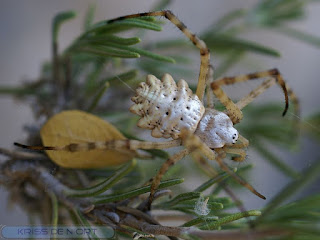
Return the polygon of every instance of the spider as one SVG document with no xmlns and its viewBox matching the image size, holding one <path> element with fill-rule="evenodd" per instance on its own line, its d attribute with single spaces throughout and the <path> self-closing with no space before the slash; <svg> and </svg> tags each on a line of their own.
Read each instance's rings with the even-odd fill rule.
<svg viewBox="0 0 320 240">
<path fill-rule="evenodd" d="M 185 81 L 181 79 L 177 84 L 169 74 L 165 73 L 161 80 L 152 75 L 148 75 L 146 81 L 140 84 L 136 91 L 136 95 L 131 100 L 135 103 L 129 110 L 141 117 L 137 125 L 142 128 L 152 130 L 151 135 L 157 138 L 172 138 L 172 140 L 161 142 L 155 142 L 132 140 L 114 140 L 105 142 L 75 143 L 64 146 L 41 146 L 35 147 L 14 143 L 18 146 L 38 150 L 62 150 L 71 152 L 80 151 L 86 151 L 94 149 L 132 150 L 143 149 L 165 149 L 183 145 L 185 148 L 169 157 L 152 180 L 148 204 L 149 210 L 155 193 L 163 176 L 170 167 L 186 156 L 192 153 L 195 158 L 205 157 L 210 160 L 215 160 L 222 170 L 226 172 L 240 184 L 262 199 L 267 199 L 251 185 L 234 173 L 223 161 L 227 154 L 237 155 L 231 159 L 240 163 L 246 156 L 245 148 L 249 146 L 249 141 L 233 127 L 243 119 L 242 109 L 271 86 L 277 84 L 282 88 L 285 98 L 285 107 L 283 115 L 287 112 L 289 103 L 289 95 L 295 106 L 296 112 L 300 107 L 296 96 L 288 86 L 277 69 L 273 69 L 249 74 L 223 78 L 213 81 L 213 69 L 210 63 L 210 52 L 205 43 L 193 33 L 169 10 L 151 12 L 140 13 L 124 16 L 107 21 L 107 24 L 125 19 L 149 16 L 163 16 L 173 24 L 199 49 L 201 61 L 196 93 L 194 95 Z M 258 79 L 267 78 L 264 82 L 239 101 L 234 103 L 225 93 L 221 86 Z M 213 95 L 223 104 L 226 110 L 222 112 L 215 109 L 212 101 Z M 207 108 L 204 107 L 203 100 L 206 88 Z"/>
</svg>

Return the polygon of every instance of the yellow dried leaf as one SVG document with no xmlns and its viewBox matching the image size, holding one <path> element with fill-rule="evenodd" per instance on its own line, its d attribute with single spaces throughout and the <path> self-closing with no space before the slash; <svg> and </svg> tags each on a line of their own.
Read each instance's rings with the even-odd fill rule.
<svg viewBox="0 0 320 240">
<path fill-rule="evenodd" d="M 64 146 L 73 143 L 100 142 L 118 139 L 126 139 L 114 126 L 100 118 L 88 113 L 76 110 L 71 110 L 69 111 L 64 111 L 51 117 L 40 131 L 41 138 L 44 146 Z M 135 153 L 134 151 L 95 150 L 74 152 L 51 150 L 46 151 L 46 153 L 55 163 L 63 167 L 70 168 L 96 168 L 105 167 L 122 164 L 130 160 L 134 157 Z"/>
</svg>

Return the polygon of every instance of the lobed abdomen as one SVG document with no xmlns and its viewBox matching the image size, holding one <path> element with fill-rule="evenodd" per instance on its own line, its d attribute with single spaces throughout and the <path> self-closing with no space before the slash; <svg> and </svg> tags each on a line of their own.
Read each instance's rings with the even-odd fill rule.
<svg viewBox="0 0 320 240">
<path fill-rule="evenodd" d="M 186 81 L 182 79 L 176 84 L 171 75 L 166 74 L 162 77 L 161 81 L 151 74 L 147 76 L 146 82 L 142 82 L 136 91 L 136 95 L 131 99 L 135 104 L 131 106 L 130 111 L 140 116 L 141 117 L 137 124 L 139 127 L 152 130 L 151 136 L 158 138 L 169 138 L 178 139 L 181 131 L 184 127 L 193 132 L 196 130 L 198 124 L 204 113 L 205 109 L 202 103 L 197 96 L 193 94 Z"/>
</svg>

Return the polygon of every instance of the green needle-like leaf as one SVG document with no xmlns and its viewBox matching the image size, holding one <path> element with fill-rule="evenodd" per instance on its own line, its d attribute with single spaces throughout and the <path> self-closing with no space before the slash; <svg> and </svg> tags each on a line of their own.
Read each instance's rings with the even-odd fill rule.
<svg viewBox="0 0 320 240">
<path fill-rule="evenodd" d="M 219 78 L 223 76 L 229 69 L 241 60 L 244 55 L 244 51 L 233 50 L 228 54 L 226 56 L 214 72 L 215 78 Z"/>
<path fill-rule="evenodd" d="M 57 42 L 58 34 L 58 30 L 59 32 L 60 27 L 63 23 L 76 17 L 76 12 L 74 11 L 65 11 L 67 12 L 62 12 L 55 16 L 52 23 L 52 42 L 55 43 Z"/>
<path fill-rule="evenodd" d="M 219 182 L 220 182 L 230 176 L 225 172 L 220 173 L 218 176 L 216 176 L 214 177 L 202 184 L 193 191 L 196 192 L 202 192 L 204 191 L 213 185 Z"/>
<path fill-rule="evenodd" d="M 173 206 L 179 204 L 181 202 L 189 200 L 197 199 L 199 198 L 201 193 L 199 192 L 187 192 L 189 193 L 184 193 L 180 194 L 171 200 L 164 203 L 161 203 L 167 206 Z"/>
<path fill-rule="evenodd" d="M 136 160 L 134 159 L 128 164 L 127 164 L 117 171 L 109 178 L 102 182 L 90 188 L 82 189 L 69 189 L 64 191 L 64 195 L 71 197 L 80 197 L 95 196 L 106 191 L 106 190 L 110 188 L 120 180 L 122 179 L 122 177 L 129 173 L 131 171 L 132 171 L 136 164 Z"/>
<path fill-rule="evenodd" d="M 139 58 L 140 56 L 138 53 L 121 49 L 117 48 L 110 47 L 104 46 L 92 46 L 88 47 L 81 47 L 73 49 L 74 52 L 82 52 L 86 53 L 103 57 L 111 57 L 130 58 Z"/>
<path fill-rule="evenodd" d="M 256 140 L 253 146 L 262 156 L 278 169 L 286 175 L 291 178 L 296 179 L 300 177 L 300 174 L 292 168 L 279 159 L 279 158 L 266 148 Z"/>
<path fill-rule="evenodd" d="M 221 33 L 214 35 L 206 35 L 202 37 L 203 39 L 207 44 L 209 48 L 215 49 L 219 49 L 219 51 L 225 51 L 230 49 L 242 51 L 248 51 L 275 57 L 279 57 L 280 53 L 276 50 L 269 47 L 264 46 L 254 42 L 242 39 L 232 36 L 228 34 L 219 34 Z"/>
<path fill-rule="evenodd" d="M 128 51 L 135 52 L 143 56 L 144 56 L 158 60 L 166 62 L 175 63 L 175 60 L 173 58 L 160 55 L 153 53 L 149 51 L 144 50 L 137 48 L 135 48 L 127 46 L 122 46 L 118 44 L 110 43 L 109 45 L 116 48 L 120 48 Z"/>
<path fill-rule="evenodd" d="M 98 91 L 93 99 L 91 104 L 88 108 L 88 112 L 92 112 L 98 104 L 98 103 L 104 94 L 106 90 L 110 87 L 110 83 L 112 86 L 117 85 L 122 85 L 126 82 L 133 79 L 137 76 L 137 71 L 135 70 L 131 70 L 129 71 L 124 73 L 113 77 L 110 77 L 101 81 L 102 82 L 102 86 Z"/>
<path fill-rule="evenodd" d="M 84 23 L 83 28 L 85 31 L 89 30 L 93 23 L 96 7 L 96 5 L 94 4 L 90 4 L 87 11 L 84 19 Z"/>
<path fill-rule="evenodd" d="M 217 221 L 219 218 L 215 216 L 211 217 L 213 216 L 206 217 L 208 216 L 203 216 L 196 218 L 189 221 L 183 224 L 182 227 L 190 227 L 195 225 L 202 224 L 202 223 L 207 224 L 212 221 Z"/>
<path fill-rule="evenodd" d="M 123 86 L 123 84 L 137 77 L 138 73 L 138 71 L 133 69 L 133 70 L 128 71 L 118 75 L 113 76 L 113 77 L 108 78 L 104 80 L 101 81 L 104 82 L 108 82 L 113 86 L 117 85 L 118 87 L 119 85 Z"/>
<path fill-rule="evenodd" d="M 141 39 L 137 37 L 128 38 L 124 38 L 113 35 L 107 34 L 98 34 L 100 35 L 89 37 L 87 37 L 79 40 L 77 43 L 79 46 L 94 45 L 104 45 L 108 46 L 109 43 L 115 43 L 119 45 L 133 45 L 138 43 L 141 42 Z"/>
<path fill-rule="evenodd" d="M 159 24 L 141 19 L 127 19 L 110 23 L 107 22 L 109 21 L 103 21 L 95 24 L 88 32 L 89 33 L 97 33 L 101 32 L 105 34 L 105 33 L 112 34 L 134 28 L 141 28 L 156 31 L 161 31 L 162 29 L 160 25 Z"/>
<path fill-rule="evenodd" d="M 301 41 L 315 46 L 316 47 L 320 48 L 320 37 L 306 33 L 303 32 L 296 29 L 291 28 L 287 26 L 278 26 L 274 28 L 277 32 L 278 32 L 297 39 Z"/>
<path fill-rule="evenodd" d="M 34 88 L 20 87 L 9 87 L 1 86 L 0 89 L 0 95 L 18 95 L 16 96 L 31 95 L 36 94 L 36 90 Z"/>
<path fill-rule="evenodd" d="M 76 216 L 78 220 L 81 224 L 83 227 L 91 229 L 91 226 L 89 222 L 83 215 L 79 209 L 74 209 L 74 211 L 73 211 Z M 100 238 L 99 238 L 95 235 L 94 231 L 91 230 L 88 236 L 86 236 L 90 239 L 96 240 L 100 240 Z"/>
<path fill-rule="evenodd" d="M 248 217 L 253 216 L 259 216 L 261 215 L 261 211 L 257 210 L 249 210 L 251 211 L 242 212 L 231 214 L 227 216 L 221 218 L 215 221 L 210 222 L 205 225 L 200 229 L 216 229 L 222 225 L 235 221 L 239 219 Z"/>
<path fill-rule="evenodd" d="M 101 196 L 97 196 L 92 199 L 92 203 L 95 204 L 100 204 L 112 202 L 119 201 L 138 196 L 145 193 L 150 192 L 151 185 L 147 185 L 149 186 L 146 186 L 123 193 L 113 195 Z M 177 179 L 175 179 L 163 181 L 160 184 L 158 189 L 166 188 L 168 187 L 182 183 L 184 180 L 181 178 Z"/>
<path fill-rule="evenodd" d="M 92 102 L 87 111 L 90 112 L 91 112 L 95 109 L 98 104 L 99 101 L 106 91 L 110 86 L 110 83 L 108 82 L 106 82 L 103 87 L 99 90 Z"/>
<path fill-rule="evenodd" d="M 53 192 L 49 192 L 49 195 L 51 199 L 51 206 L 52 212 L 51 219 L 51 223 L 53 227 L 57 227 L 58 223 L 59 213 L 59 205 L 58 200 L 56 196 Z M 57 239 L 56 237 L 58 236 L 54 235 L 51 239 L 55 240 Z"/>
<path fill-rule="evenodd" d="M 216 21 L 213 25 L 213 26 L 209 28 L 209 33 L 212 34 L 223 30 L 226 26 L 230 24 L 236 20 L 244 16 L 247 12 L 246 10 L 242 9 L 236 9 L 226 14 L 221 18 Z"/>
<path fill-rule="evenodd" d="M 308 183 L 310 183 L 315 177 L 319 176 L 320 170 L 320 161 L 316 161 L 312 166 L 307 169 L 301 174 L 301 178 L 298 179 L 293 181 L 286 186 L 284 188 L 280 193 L 273 198 L 263 212 L 263 215 L 256 220 L 256 224 L 258 224 L 264 220 L 268 215 L 272 213 L 272 211 L 276 208 L 287 199 Z"/>
</svg>

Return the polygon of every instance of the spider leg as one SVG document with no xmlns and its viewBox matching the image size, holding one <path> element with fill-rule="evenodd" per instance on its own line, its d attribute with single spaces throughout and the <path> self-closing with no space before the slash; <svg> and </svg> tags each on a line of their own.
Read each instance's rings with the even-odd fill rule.
<svg viewBox="0 0 320 240">
<path fill-rule="evenodd" d="M 224 146 L 223 149 L 226 153 L 229 153 L 239 155 L 238 157 L 232 157 L 233 162 L 234 161 L 241 162 L 245 160 L 246 156 L 247 155 L 245 150 L 242 149 L 245 148 L 249 146 L 249 142 L 246 138 L 239 134 L 238 140 L 240 140 L 237 143 L 230 146 Z"/>
<path fill-rule="evenodd" d="M 241 162 L 245 160 L 247 154 L 246 154 L 245 150 L 242 149 L 230 148 L 227 147 L 222 149 L 226 152 L 225 153 L 235 154 L 240 156 L 234 157 L 232 157 L 232 160 L 237 162 Z"/>
<path fill-rule="evenodd" d="M 208 160 L 201 155 L 194 156 L 192 152 L 191 154 L 194 161 L 205 174 L 210 177 L 213 177 L 218 175 L 218 173 L 208 162 Z"/>
<path fill-rule="evenodd" d="M 270 69 L 270 70 L 258 72 L 242 75 L 230 77 L 225 77 L 217 80 L 211 83 L 211 88 L 216 96 L 220 101 L 227 109 L 231 119 L 234 124 L 239 123 L 243 116 L 241 111 L 239 107 L 228 97 L 221 87 L 223 85 L 228 85 L 240 82 L 244 82 L 249 80 L 253 80 L 266 77 L 274 77 L 275 81 L 282 89 L 284 93 L 285 97 L 285 108 L 283 114 L 284 116 L 287 111 L 289 103 L 287 85 L 283 79 L 280 73 L 277 69 Z M 266 88 L 260 88 L 265 90 Z"/>
<path fill-rule="evenodd" d="M 200 39 L 186 27 L 186 25 L 177 18 L 171 11 L 167 10 L 162 10 L 164 11 L 160 11 L 141 13 L 124 16 L 107 21 L 107 23 L 110 23 L 130 18 L 134 18 L 148 16 L 162 16 L 166 18 L 177 27 L 180 31 L 184 33 L 186 37 L 190 39 L 190 40 L 200 51 L 201 62 L 197 88 L 196 90 L 196 94 L 202 102 L 204 94 L 206 85 L 206 78 L 208 74 L 208 68 L 210 60 L 210 52 L 205 43 L 205 42 Z"/>
<path fill-rule="evenodd" d="M 270 78 L 266 80 L 260 85 L 255 89 L 248 94 L 248 95 L 237 102 L 236 105 L 239 109 L 242 109 L 254 100 L 254 99 L 276 83 L 276 79 L 272 78 Z M 293 102 L 295 115 L 298 116 L 300 116 L 300 110 L 299 101 L 297 97 L 290 87 L 286 84 L 286 88 L 291 101 Z"/>
<path fill-rule="evenodd" d="M 240 134 L 239 134 L 238 138 L 238 142 L 234 144 L 231 145 L 232 148 L 245 148 L 249 146 L 249 140 L 248 140 Z"/>
<path fill-rule="evenodd" d="M 173 155 L 166 160 L 163 164 L 155 177 L 153 178 L 151 187 L 150 192 L 149 200 L 148 201 L 147 208 L 150 209 L 154 198 L 154 195 L 158 187 L 163 176 L 168 170 L 168 169 L 184 157 L 190 153 L 191 152 L 187 149 L 183 149 L 183 150 Z"/>
<path fill-rule="evenodd" d="M 217 161 L 221 169 L 225 171 L 237 181 L 237 182 L 245 187 L 253 193 L 259 197 L 265 200 L 267 198 L 261 194 L 256 190 L 248 183 L 241 178 L 237 175 L 224 163 L 222 159 L 224 158 L 225 153 L 223 149 L 215 149 L 218 154 L 215 160 Z"/>
<path fill-rule="evenodd" d="M 173 147 L 180 146 L 182 141 L 178 139 L 164 142 L 151 142 L 126 139 L 124 140 L 114 140 L 102 142 L 93 142 L 77 143 L 73 143 L 63 146 L 29 146 L 18 143 L 14 143 L 14 145 L 23 148 L 34 150 L 47 150 L 66 151 L 71 152 L 86 151 L 98 149 L 105 150 L 119 150 L 119 151 L 123 150 L 152 149 L 165 149 Z"/>
<path fill-rule="evenodd" d="M 241 178 L 232 171 L 223 161 L 226 155 L 226 153 L 223 148 L 219 148 L 214 150 L 214 151 L 210 149 L 207 145 L 202 142 L 199 137 L 191 133 L 186 129 L 183 129 L 182 134 L 182 144 L 188 149 L 192 152 L 196 150 L 200 150 L 202 154 L 210 160 L 216 160 L 216 161 L 222 170 L 226 172 L 237 181 L 237 182 L 245 187 L 253 193 L 259 197 L 263 199 L 267 199 L 265 197 L 256 190 L 248 183 Z"/>
<path fill-rule="evenodd" d="M 207 106 L 208 108 L 212 108 L 213 110 L 214 106 L 214 97 L 213 93 L 210 88 L 210 85 L 213 81 L 213 76 L 214 70 L 212 65 L 209 65 L 209 69 L 208 74 L 206 80 L 206 94 Z"/>
</svg>

